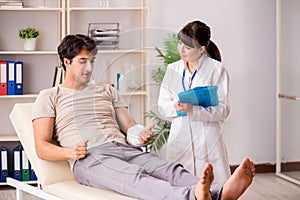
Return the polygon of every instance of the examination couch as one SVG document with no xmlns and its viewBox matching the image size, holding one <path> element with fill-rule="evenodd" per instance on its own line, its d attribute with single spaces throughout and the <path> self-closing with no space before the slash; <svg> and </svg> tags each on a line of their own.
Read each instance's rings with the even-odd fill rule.
<svg viewBox="0 0 300 200">
<path fill-rule="evenodd" d="M 31 116 L 33 103 L 16 103 L 14 106 L 10 116 L 11 121 L 15 130 L 31 164 L 38 178 L 38 187 L 32 186 L 20 181 L 15 180 L 11 178 L 6 179 L 8 184 L 16 188 L 16 192 L 17 200 L 22 200 L 22 190 L 43 199 L 54 200 L 59 200 L 63 199 L 70 200 L 121 200 L 131 200 L 135 198 L 127 197 L 116 192 L 99 189 L 94 188 L 82 185 L 76 182 L 67 161 L 47 161 L 39 159 L 35 151 L 33 130 L 31 120 Z"/>
</svg>

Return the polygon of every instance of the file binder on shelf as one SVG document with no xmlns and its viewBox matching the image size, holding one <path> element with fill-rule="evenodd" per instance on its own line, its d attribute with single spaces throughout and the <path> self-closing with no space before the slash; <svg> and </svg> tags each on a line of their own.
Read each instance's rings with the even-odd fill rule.
<svg viewBox="0 0 300 200">
<path fill-rule="evenodd" d="M 0 61 L 0 95 L 7 95 L 7 62 L 5 61 Z"/>
<path fill-rule="evenodd" d="M 30 180 L 30 176 L 29 161 L 27 156 L 24 150 L 25 149 L 22 149 L 22 153 L 21 158 L 22 162 L 21 163 L 22 179 L 22 181 L 28 181 Z"/>
<path fill-rule="evenodd" d="M 3 147 L 1 147 L 0 150 L 1 153 L 0 154 L 1 159 L 0 162 L 1 160 L 0 167 L 0 174 L 1 172 L 0 178 L 0 182 L 6 182 L 6 178 L 8 177 L 8 152 L 7 148 Z"/>
<path fill-rule="evenodd" d="M 13 178 L 17 180 L 22 181 L 21 162 L 22 153 L 22 149 L 20 145 L 19 145 L 13 149 L 13 153 L 14 165 Z"/>
<path fill-rule="evenodd" d="M 31 165 L 29 161 L 30 176 L 30 180 L 32 181 L 36 181 L 37 179 L 37 177 L 34 170 Z"/>
<path fill-rule="evenodd" d="M 15 76 L 16 80 L 15 78 L 15 94 L 18 95 L 22 95 L 23 93 L 23 62 L 19 61 L 17 62 L 15 62 L 15 74 L 16 72 Z"/>
<path fill-rule="evenodd" d="M 8 63 L 8 72 L 7 93 L 9 95 L 15 95 L 16 93 L 15 94 L 16 77 L 15 70 L 16 72 L 15 67 L 15 62 L 11 61 L 6 62 Z"/>
<path fill-rule="evenodd" d="M 65 75 L 63 67 L 59 66 L 57 66 L 56 65 L 55 70 L 53 81 L 52 87 L 58 86 L 58 85 L 62 83 L 64 79 L 64 75 Z"/>
</svg>

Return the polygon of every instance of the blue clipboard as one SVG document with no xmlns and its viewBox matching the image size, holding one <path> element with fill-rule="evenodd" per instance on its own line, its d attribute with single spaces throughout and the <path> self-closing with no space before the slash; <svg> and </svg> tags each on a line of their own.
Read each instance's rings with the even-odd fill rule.
<svg viewBox="0 0 300 200">
<path fill-rule="evenodd" d="M 203 87 L 198 87 L 182 92 L 178 94 L 179 102 L 184 103 L 188 103 L 193 105 L 206 107 L 211 106 L 217 106 L 219 105 L 218 94 L 218 86 L 201 86 Z"/>
</svg>

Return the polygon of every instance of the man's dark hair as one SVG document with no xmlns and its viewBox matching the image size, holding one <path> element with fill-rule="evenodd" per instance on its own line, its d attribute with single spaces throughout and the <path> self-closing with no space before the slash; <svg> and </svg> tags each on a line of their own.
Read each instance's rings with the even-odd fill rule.
<svg viewBox="0 0 300 200">
<path fill-rule="evenodd" d="M 67 35 L 62 41 L 58 47 L 58 52 L 60 59 L 61 60 L 63 69 L 66 70 L 66 68 L 64 64 L 64 58 L 66 58 L 70 60 L 71 63 L 72 61 L 72 60 L 75 56 L 79 54 L 81 50 L 86 50 L 90 52 L 94 55 L 98 54 L 97 53 L 97 50 L 95 41 L 91 38 L 85 35 L 79 34 L 75 34 L 77 35 Z"/>
</svg>

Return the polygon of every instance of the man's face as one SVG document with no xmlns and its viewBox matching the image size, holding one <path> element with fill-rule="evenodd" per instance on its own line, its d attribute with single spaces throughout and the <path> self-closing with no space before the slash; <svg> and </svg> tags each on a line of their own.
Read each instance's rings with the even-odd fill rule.
<svg viewBox="0 0 300 200">
<path fill-rule="evenodd" d="M 72 63 L 70 60 L 66 59 L 67 74 L 68 72 L 70 76 L 70 77 L 75 83 L 76 85 L 81 86 L 81 85 L 84 86 L 90 81 L 94 66 L 94 64 L 95 56 L 90 53 L 90 52 L 86 50 L 82 50 L 79 54 L 72 59 Z"/>
</svg>

